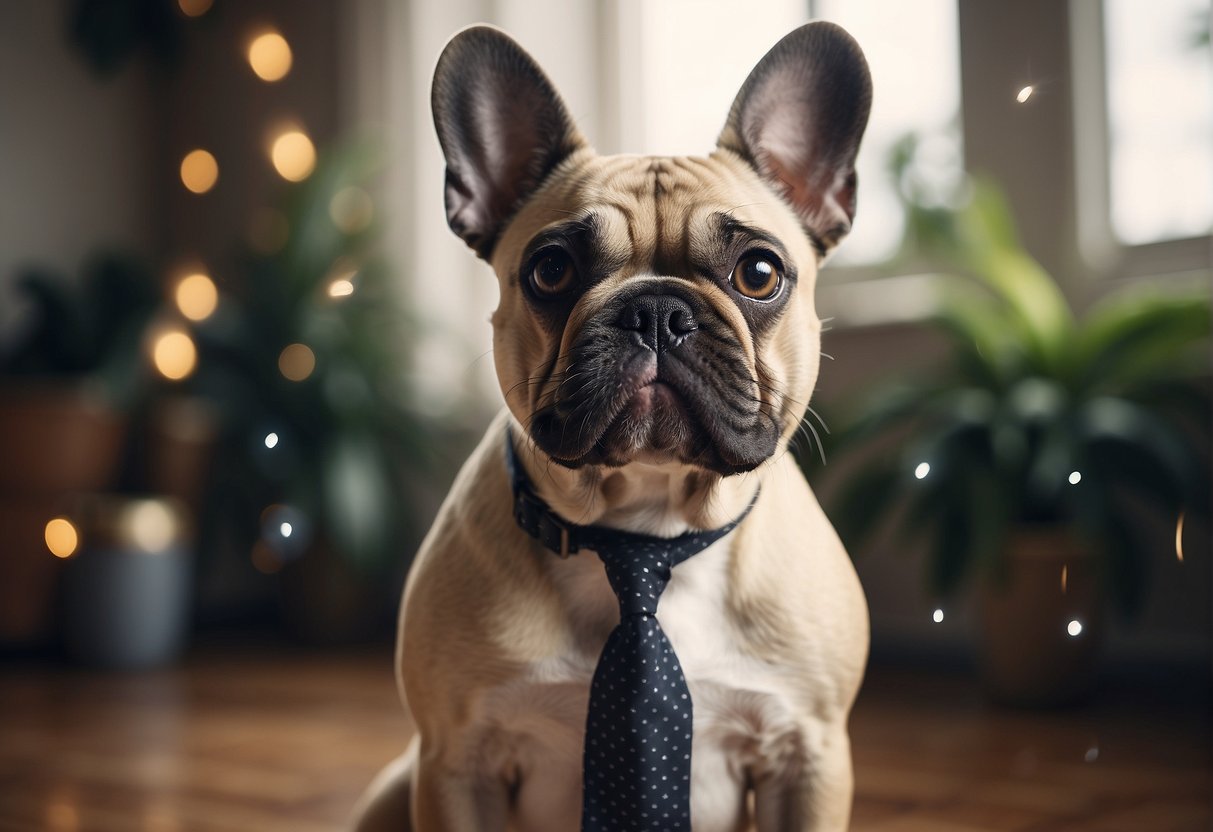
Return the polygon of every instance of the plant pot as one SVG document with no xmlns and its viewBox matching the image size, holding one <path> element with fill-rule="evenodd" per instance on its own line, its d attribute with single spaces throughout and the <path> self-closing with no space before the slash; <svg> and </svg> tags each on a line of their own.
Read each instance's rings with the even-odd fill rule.
<svg viewBox="0 0 1213 832">
<path fill-rule="evenodd" d="M 1075 540 L 1066 527 L 1024 527 L 1013 533 L 1007 545 L 1005 571 L 983 583 L 981 595 L 982 677 L 987 694 L 998 703 L 1029 707 L 1053 707 L 1074 703 L 1090 695 L 1094 688 L 1103 630 L 1103 598 L 1102 579 L 1095 554 Z"/>
<path fill-rule="evenodd" d="M 121 458 L 127 421 L 83 385 L 43 384 L 0 388 L 0 458 L 6 461 L 0 468 L 0 497 L 39 495 L 60 496 L 67 493 L 100 491 L 112 485 Z"/>
<path fill-rule="evenodd" d="M 135 498 L 115 495 L 92 495 L 79 499 L 70 515 L 80 530 L 80 550 L 69 559 L 64 577 L 63 630 L 65 645 L 70 656 L 81 665 L 111 669 L 142 669 L 167 664 L 178 658 L 185 644 L 190 593 L 191 567 L 184 507 L 177 501 L 156 497 Z"/>
<path fill-rule="evenodd" d="M 64 509 L 64 500 L 73 493 L 104 490 L 114 483 L 121 459 L 126 429 L 125 419 L 82 385 L 47 384 L 4 387 L 0 394 L 0 498 L 0 646 L 28 648 L 45 644 L 53 631 L 54 593 L 63 564 L 48 552 L 43 539 L 45 524 Z"/>
</svg>

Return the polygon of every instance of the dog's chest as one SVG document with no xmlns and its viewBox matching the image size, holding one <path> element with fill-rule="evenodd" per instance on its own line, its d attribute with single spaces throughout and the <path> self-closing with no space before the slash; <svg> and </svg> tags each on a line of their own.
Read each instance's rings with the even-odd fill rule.
<svg viewBox="0 0 1213 832">
<path fill-rule="evenodd" d="M 670 583 L 660 601 L 657 617 L 679 657 L 691 692 L 694 710 L 692 793 L 694 817 L 718 819 L 702 829 L 733 829 L 742 812 L 747 769 L 785 757 L 795 734 L 790 685 L 777 667 L 755 657 L 728 612 L 729 566 L 727 544 L 718 543 L 674 569 Z M 518 828 L 527 828 L 526 815 L 534 815 L 539 828 L 550 829 L 539 818 L 576 812 L 589 686 L 603 641 L 618 619 L 618 604 L 597 558 L 588 553 L 554 565 L 554 582 L 568 609 L 566 649 L 532 664 L 509 684 L 488 692 L 485 699 L 486 737 L 494 751 L 486 763 L 511 769 L 520 782 Z"/>
</svg>

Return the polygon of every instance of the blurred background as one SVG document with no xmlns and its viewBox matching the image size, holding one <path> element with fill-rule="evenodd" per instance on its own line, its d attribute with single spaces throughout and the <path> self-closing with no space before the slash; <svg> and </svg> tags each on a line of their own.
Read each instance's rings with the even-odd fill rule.
<svg viewBox="0 0 1213 832">
<path fill-rule="evenodd" d="M 860 206 L 854 230 L 819 277 L 818 310 L 828 321 L 820 383 L 794 452 L 852 552 L 872 610 L 872 685 L 856 711 L 857 829 L 1207 829 L 1213 577 L 1210 554 L 1210 291 L 1213 219 L 1213 75 L 1209 0 L 1024 0 L 1013 2 L 857 0 L 444 0 L 61 0 L 0 5 L 0 721 L 0 818 L 15 829 L 332 829 L 378 765 L 402 748 L 409 729 L 393 700 L 390 649 L 400 589 L 412 555 L 464 457 L 502 401 L 488 355 L 497 281 L 447 228 L 441 204 L 443 163 L 427 106 L 433 62 L 453 31 L 480 20 L 506 28 L 546 68 L 584 132 L 602 153 L 707 154 L 746 73 L 781 35 L 811 18 L 834 19 L 856 36 L 871 63 L 876 99 L 859 162 Z M 931 815 L 974 769 L 1022 780 L 958 815 Z M 1086 775 L 1118 728 L 1128 726 L 1116 778 Z M 1079 820 L 1124 809 L 1128 819 L 1083 827 Z M 938 782 L 907 773 L 938 760 Z M 905 750 L 905 765 L 875 752 L 883 744 Z M 964 717 L 953 735 L 938 702 Z"/>
</svg>

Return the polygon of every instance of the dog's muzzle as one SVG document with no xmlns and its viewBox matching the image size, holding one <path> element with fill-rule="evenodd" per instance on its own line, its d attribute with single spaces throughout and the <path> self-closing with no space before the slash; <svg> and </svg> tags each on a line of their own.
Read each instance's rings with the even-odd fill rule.
<svg viewBox="0 0 1213 832">
<path fill-rule="evenodd" d="M 685 281 L 659 280 L 641 282 L 613 296 L 584 323 L 570 350 L 566 368 L 551 380 L 530 424 L 535 443 L 558 462 L 572 468 L 594 463 L 620 467 L 640 457 L 649 461 L 675 460 L 727 474 L 753 469 L 773 453 L 780 434 L 778 419 L 763 403 L 757 381 L 735 332 L 704 297 L 685 286 Z"/>
</svg>

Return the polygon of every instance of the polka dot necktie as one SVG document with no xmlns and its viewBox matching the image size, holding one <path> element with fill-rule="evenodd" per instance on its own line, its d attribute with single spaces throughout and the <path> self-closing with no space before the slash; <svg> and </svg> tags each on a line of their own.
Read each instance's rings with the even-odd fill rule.
<svg viewBox="0 0 1213 832">
<path fill-rule="evenodd" d="M 591 683 L 584 752 L 582 832 L 623 832 L 649 830 L 690 832 L 690 789 L 693 706 L 685 676 L 671 643 L 655 617 L 660 597 L 667 585 L 674 567 L 732 532 L 750 510 L 723 528 L 666 538 L 566 523 L 532 492 L 507 436 L 507 461 L 515 493 L 514 516 L 520 527 L 564 558 L 584 548 L 597 552 L 620 606 L 620 623 L 607 638 Z"/>
</svg>

